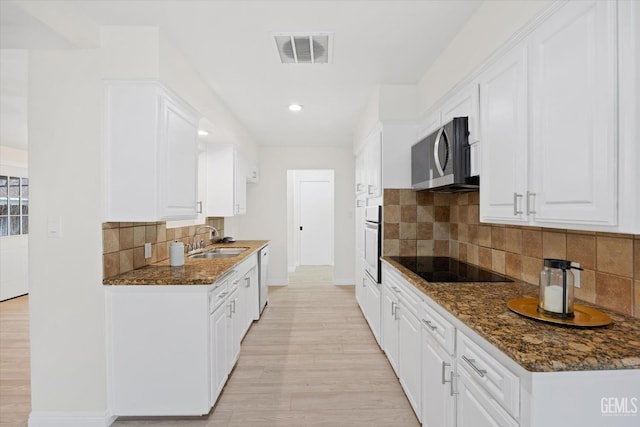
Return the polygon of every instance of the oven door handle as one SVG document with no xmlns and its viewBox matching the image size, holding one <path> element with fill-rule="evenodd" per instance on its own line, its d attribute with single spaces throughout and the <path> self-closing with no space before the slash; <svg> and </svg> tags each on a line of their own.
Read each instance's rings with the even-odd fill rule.
<svg viewBox="0 0 640 427">
<path fill-rule="evenodd" d="M 378 230 L 380 226 L 380 224 L 378 223 L 369 222 L 365 222 L 364 227 L 365 225 L 365 228 L 373 230 Z"/>
</svg>

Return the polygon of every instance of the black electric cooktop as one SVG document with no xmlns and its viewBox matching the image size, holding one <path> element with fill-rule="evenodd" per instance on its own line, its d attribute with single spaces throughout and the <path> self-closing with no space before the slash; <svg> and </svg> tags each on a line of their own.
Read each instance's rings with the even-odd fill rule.
<svg viewBox="0 0 640 427">
<path fill-rule="evenodd" d="M 391 256 L 389 258 L 405 267 L 429 282 L 512 282 L 514 281 L 504 276 L 457 260 L 453 258 L 445 257 L 416 256 L 412 257 L 401 257 Z"/>
</svg>

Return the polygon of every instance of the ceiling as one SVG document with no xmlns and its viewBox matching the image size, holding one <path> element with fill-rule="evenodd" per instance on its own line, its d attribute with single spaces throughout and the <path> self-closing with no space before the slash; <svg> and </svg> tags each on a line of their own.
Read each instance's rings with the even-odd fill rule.
<svg viewBox="0 0 640 427">
<path fill-rule="evenodd" d="M 376 86 L 382 84 L 416 84 L 444 48 L 481 4 L 478 0 L 438 1 L 292 0 L 281 1 L 259 0 L 248 1 L 186 0 L 99 1 L 79 0 L 42 2 L 2 0 L 0 4 L 0 49 L 65 48 L 91 43 L 92 37 L 88 32 L 100 25 L 157 25 L 184 55 L 259 145 L 298 146 L 351 146 L 354 131 Z M 278 32 L 330 32 L 334 40 L 330 64 L 281 64 L 272 35 Z M 13 72 L 2 60 L 1 65 L 3 107 L 6 88 L 16 87 L 11 80 L 24 81 L 26 77 L 12 74 L 24 72 L 24 66 Z M 286 107 L 293 102 L 304 105 L 302 112 L 292 114 Z M 15 123 L 15 116 L 9 122 L 2 116 L 2 126 Z"/>
</svg>

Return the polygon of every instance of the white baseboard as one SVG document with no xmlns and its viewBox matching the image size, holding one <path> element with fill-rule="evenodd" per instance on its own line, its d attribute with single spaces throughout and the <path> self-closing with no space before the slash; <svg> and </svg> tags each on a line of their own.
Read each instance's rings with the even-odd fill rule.
<svg viewBox="0 0 640 427">
<path fill-rule="evenodd" d="M 32 411 L 29 416 L 28 427 L 109 427 L 115 421 L 117 417 L 108 414 L 108 412 L 99 413 L 91 412 L 78 412 L 68 413 L 41 411 Z"/>
<path fill-rule="evenodd" d="M 354 285 L 354 281 L 351 277 L 351 279 L 341 278 L 343 279 L 337 278 L 335 278 L 334 281 L 334 285 L 343 286 L 351 285 L 352 286 Z"/>
<path fill-rule="evenodd" d="M 284 278 L 273 278 L 269 277 L 268 282 L 268 286 L 286 286 L 290 283 L 288 277 Z"/>
</svg>

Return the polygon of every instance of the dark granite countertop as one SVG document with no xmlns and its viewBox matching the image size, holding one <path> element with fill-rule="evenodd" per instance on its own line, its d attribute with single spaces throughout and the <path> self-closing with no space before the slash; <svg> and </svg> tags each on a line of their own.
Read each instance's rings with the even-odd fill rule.
<svg viewBox="0 0 640 427">
<path fill-rule="evenodd" d="M 582 305 L 594 307 L 609 315 L 613 321 L 610 325 L 594 328 L 579 328 L 546 323 L 518 315 L 507 308 L 507 301 L 514 298 L 538 297 L 538 287 L 521 282 L 507 283 L 429 283 L 390 258 L 384 256 L 382 260 L 400 272 L 404 278 L 471 329 L 527 370 L 533 372 L 640 369 L 640 319 L 614 312 L 579 300 Z"/>
<path fill-rule="evenodd" d="M 185 265 L 176 267 L 170 267 L 168 259 L 163 261 L 102 280 L 104 285 L 210 285 L 232 268 L 268 244 L 267 240 L 245 240 L 232 243 L 219 243 L 208 246 L 202 250 L 206 251 L 218 247 L 230 248 L 235 247 L 247 247 L 247 250 L 235 257 L 211 259 L 196 259 L 188 258 L 185 254 Z"/>
</svg>

